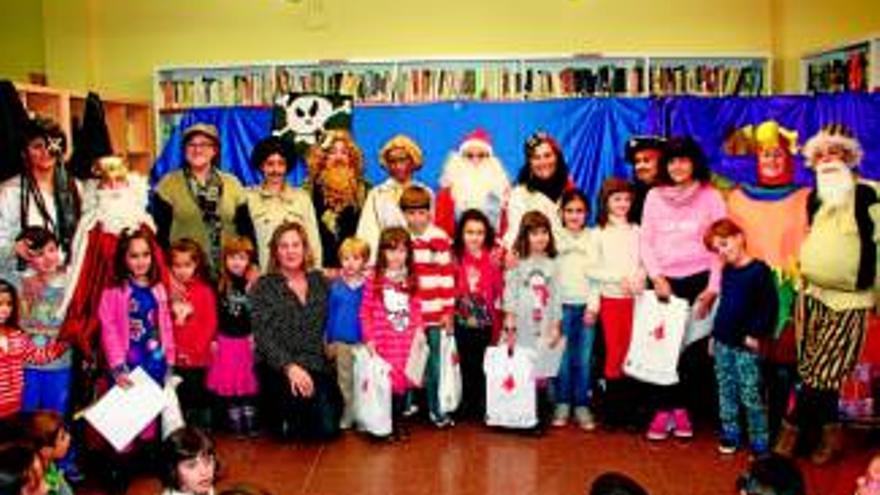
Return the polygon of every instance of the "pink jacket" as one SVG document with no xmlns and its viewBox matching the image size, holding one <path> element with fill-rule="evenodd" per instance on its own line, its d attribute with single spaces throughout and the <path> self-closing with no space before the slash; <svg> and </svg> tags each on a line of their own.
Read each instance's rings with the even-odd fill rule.
<svg viewBox="0 0 880 495">
<path fill-rule="evenodd" d="M 669 186 L 661 186 L 651 189 L 646 198 L 641 226 L 640 248 L 643 264 L 650 277 L 662 276 L 676 278 L 683 277 L 710 270 L 710 277 L 708 288 L 718 293 L 722 264 L 718 256 L 707 250 L 703 243 L 703 236 L 712 223 L 726 215 L 725 204 L 719 192 L 709 185 L 696 184 L 682 191 Z"/>
<path fill-rule="evenodd" d="M 405 375 L 405 369 L 415 332 L 423 330 L 423 324 L 420 299 L 414 294 L 410 294 L 406 297 L 400 286 L 383 277 L 380 288 L 376 288 L 375 275 L 366 279 L 360 312 L 363 338 L 365 343 L 373 342 L 377 353 L 391 365 L 392 391 L 399 394 L 411 387 Z M 395 330 L 391 320 L 396 317 L 407 323 L 402 331 Z M 390 303 L 398 307 L 392 308 L 395 314 L 390 314 L 386 303 Z M 389 293 L 384 293 L 387 288 Z"/>
<path fill-rule="evenodd" d="M 130 326 L 128 313 L 131 290 L 127 283 L 123 286 L 116 286 L 107 288 L 102 292 L 98 313 L 101 324 L 101 343 L 108 364 L 111 369 L 125 365 L 129 344 L 129 338 Z M 161 346 L 163 346 L 168 364 L 173 366 L 175 353 L 172 321 L 167 293 L 163 285 L 159 284 L 152 287 L 152 292 L 158 304 L 158 322 Z"/>
</svg>

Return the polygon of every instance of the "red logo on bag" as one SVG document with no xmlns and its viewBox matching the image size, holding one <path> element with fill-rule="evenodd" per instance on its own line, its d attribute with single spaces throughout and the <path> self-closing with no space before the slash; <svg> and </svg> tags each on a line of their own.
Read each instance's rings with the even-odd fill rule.
<svg viewBox="0 0 880 495">
<path fill-rule="evenodd" d="M 452 353 L 450 358 L 453 365 L 458 365 L 460 364 L 460 357 L 458 353 L 456 352 L 454 353 Z"/>
<path fill-rule="evenodd" d="M 514 390 L 516 386 L 515 379 L 514 381 L 513 375 L 509 375 L 503 380 L 502 384 L 502 388 L 507 392 L 510 392 Z"/>
<path fill-rule="evenodd" d="M 662 323 L 653 330 L 651 334 L 654 338 L 656 340 L 663 340 L 665 336 L 665 327 Z"/>
</svg>

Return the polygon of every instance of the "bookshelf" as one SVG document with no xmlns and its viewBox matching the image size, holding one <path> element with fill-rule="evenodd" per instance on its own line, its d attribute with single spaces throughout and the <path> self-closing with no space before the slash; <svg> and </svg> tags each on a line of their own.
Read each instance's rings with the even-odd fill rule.
<svg viewBox="0 0 880 495">
<path fill-rule="evenodd" d="M 758 96 L 770 94 L 768 88 L 772 87 L 767 80 L 770 76 L 766 58 L 745 56 L 737 57 L 652 57 L 649 61 L 649 90 L 651 95 L 659 96 L 682 95 L 717 96 L 733 95 L 746 96 Z"/>
<path fill-rule="evenodd" d="M 270 107 L 277 93 L 304 92 L 338 93 L 352 96 L 357 105 L 422 103 L 444 101 L 514 101 L 603 96 L 630 97 L 679 94 L 693 94 L 707 96 L 740 95 L 765 95 L 770 93 L 770 56 L 762 53 L 708 55 L 695 56 L 688 54 L 589 54 L 534 56 L 449 57 L 373 60 L 338 60 L 273 62 L 216 66 L 174 66 L 157 68 L 154 73 L 155 142 L 164 144 L 186 110 L 194 108 L 236 106 Z"/>
<path fill-rule="evenodd" d="M 153 110 L 149 102 L 123 99 L 102 99 L 105 112 L 105 118 L 114 152 L 124 156 L 129 162 L 132 169 L 145 174 L 148 174 L 153 162 L 154 146 L 152 127 Z M 72 132 L 74 125 L 81 122 L 85 109 L 86 95 L 69 90 L 21 83 L 14 83 L 19 95 L 26 109 L 31 115 L 50 118 L 58 123 L 68 138 L 68 142 L 72 143 Z M 69 145 L 67 159 L 72 149 Z"/>
<path fill-rule="evenodd" d="M 801 90 L 807 94 L 825 93 L 880 91 L 880 35 L 878 35 L 828 48 L 804 55 L 801 59 Z"/>
</svg>

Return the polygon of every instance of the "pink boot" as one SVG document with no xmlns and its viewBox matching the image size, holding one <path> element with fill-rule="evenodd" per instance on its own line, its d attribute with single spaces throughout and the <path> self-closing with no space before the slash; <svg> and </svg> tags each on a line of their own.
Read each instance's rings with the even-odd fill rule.
<svg viewBox="0 0 880 495">
<path fill-rule="evenodd" d="M 672 414 L 672 417 L 674 426 L 673 433 L 676 438 L 693 438 L 693 429 L 687 411 L 684 409 L 675 409 Z"/>
<path fill-rule="evenodd" d="M 668 411 L 657 411 L 650 425 L 646 435 L 649 440 L 656 441 L 666 440 L 669 436 L 671 415 Z"/>
</svg>

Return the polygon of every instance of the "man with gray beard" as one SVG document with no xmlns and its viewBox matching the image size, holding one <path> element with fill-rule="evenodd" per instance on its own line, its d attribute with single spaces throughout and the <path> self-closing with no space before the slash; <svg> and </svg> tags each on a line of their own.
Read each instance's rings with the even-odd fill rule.
<svg viewBox="0 0 880 495">
<path fill-rule="evenodd" d="M 838 405 L 841 383 L 853 370 L 864 340 L 868 310 L 875 305 L 877 265 L 875 234 L 880 216 L 880 204 L 874 188 L 859 183 L 855 169 L 860 163 L 863 155 L 861 145 L 846 128 L 836 125 L 825 127 L 805 144 L 803 153 L 808 167 L 815 171 L 817 187 L 810 197 L 807 206 L 810 229 L 800 251 L 800 269 L 803 280 L 797 312 L 798 322 L 798 373 L 803 383 L 794 411 L 784 423 L 775 450 L 778 454 L 792 456 L 799 434 L 807 428 L 821 428 L 820 443 L 812 452 L 811 459 L 815 464 L 824 464 L 837 457 L 842 448 L 842 432 L 838 417 Z"/>
</svg>

